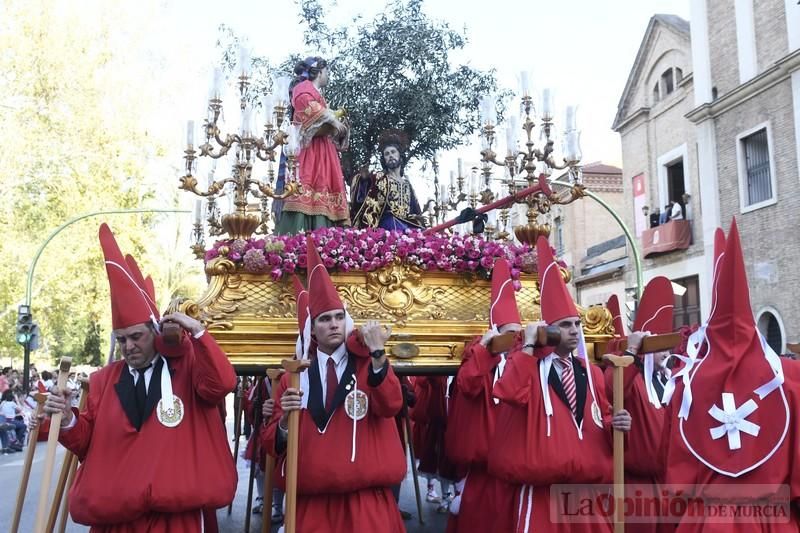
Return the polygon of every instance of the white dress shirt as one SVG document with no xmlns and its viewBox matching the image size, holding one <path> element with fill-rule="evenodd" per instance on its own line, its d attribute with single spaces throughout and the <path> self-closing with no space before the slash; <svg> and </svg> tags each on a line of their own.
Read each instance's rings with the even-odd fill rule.
<svg viewBox="0 0 800 533">
<path fill-rule="evenodd" d="M 155 367 L 161 357 L 162 356 L 158 355 L 151 361 L 150 367 L 144 372 L 145 385 L 146 391 L 149 392 L 149 388 Z M 134 387 L 138 382 L 139 377 L 140 379 L 140 373 L 135 369 L 128 364 L 128 370 L 133 377 Z"/>
<path fill-rule="evenodd" d="M 327 397 L 327 369 L 328 359 L 333 359 L 337 380 L 337 384 L 341 379 L 343 374 L 347 366 L 347 356 L 346 343 L 342 343 L 333 353 L 329 355 L 317 350 L 317 362 L 319 371 L 323 403 Z"/>
</svg>

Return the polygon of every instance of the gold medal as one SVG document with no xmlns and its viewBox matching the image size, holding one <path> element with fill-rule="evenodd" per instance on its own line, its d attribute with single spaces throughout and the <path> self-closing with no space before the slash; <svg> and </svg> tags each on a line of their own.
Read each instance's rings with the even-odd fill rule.
<svg viewBox="0 0 800 533">
<path fill-rule="evenodd" d="M 173 395 L 173 407 L 165 407 L 163 397 L 158 403 L 156 410 L 158 420 L 163 425 L 167 427 L 175 427 L 180 424 L 184 416 L 184 406 L 178 395 Z"/>
<path fill-rule="evenodd" d="M 366 416 L 368 409 L 368 397 L 362 390 L 355 389 L 346 396 L 345 403 L 345 411 L 350 418 L 357 421 L 362 419 Z"/>
<path fill-rule="evenodd" d="M 593 420 L 598 427 L 603 428 L 603 423 L 602 414 L 601 410 L 596 402 L 593 402 L 591 408 L 592 416 Z"/>
</svg>

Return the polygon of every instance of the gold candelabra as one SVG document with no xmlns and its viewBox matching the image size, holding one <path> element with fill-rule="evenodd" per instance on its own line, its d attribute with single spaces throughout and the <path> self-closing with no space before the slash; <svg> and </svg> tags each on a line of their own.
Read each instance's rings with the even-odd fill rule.
<svg viewBox="0 0 800 533">
<path fill-rule="evenodd" d="M 261 102 L 261 110 L 264 121 L 262 133 L 257 132 L 257 110 L 251 105 L 250 90 L 250 53 L 240 49 L 238 85 L 241 119 L 239 132 L 223 134 L 219 121 L 222 111 L 222 71 L 216 68 L 208 103 L 207 114 L 202 127 L 205 139 L 194 149 L 194 122 L 190 120 L 187 126 L 187 147 L 184 152 L 185 174 L 180 180 L 180 188 L 207 199 L 205 219 L 210 236 L 226 234 L 235 239 L 245 239 L 254 234 L 269 233 L 270 207 L 272 199 L 283 199 L 302 192 L 296 175 L 300 138 L 299 126 L 289 123 L 287 115 L 289 76 L 274 79 L 274 94 L 265 96 Z M 201 190 L 195 172 L 200 157 L 209 157 L 213 162 L 205 190 Z M 203 244 L 203 222 L 199 198 L 195 210 L 194 244 L 192 248 L 197 255 Z M 278 192 L 275 187 L 275 162 L 280 149 L 285 157 L 286 169 L 283 191 Z M 230 176 L 215 180 L 216 161 L 230 153 Z M 217 201 L 227 195 L 231 204 L 230 212 L 221 216 Z M 261 179 L 254 176 L 254 167 L 259 161 L 266 163 L 265 177 Z M 260 201 L 255 204 L 247 203 L 250 196 Z"/>
<path fill-rule="evenodd" d="M 487 96 L 481 102 L 481 171 L 485 187 L 478 195 L 484 205 L 491 202 L 494 196 L 489 186 L 495 166 L 503 167 L 506 175 L 502 181 L 507 187 L 509 195 L 535 185 L 538 180 L 537 168 L 541 166 L 548 177 L 553 170 L 567 169 L 572 187 L 547 193 L 539 192 L 521 199 L 516 202 L 527 206 L 527 225 L 515 227 L 514 232 L 519 240 L 533 244 L 539 235 L 549 236 L 550 226 L 547 217 L 553 204 L 565 205 L 585 196 L 585 189 L 582 183 L 580 137 L 575 120 L 576 107 L 567 107 L 564 134 L 565 144 L 562 164 L 557 162 L 554 153 L 554 129 L 552 93 L 547 88 L 543 92 L 540 130 L 542 142 L 538 147 L 534 139 L 535 128 L 533 99 L 524 87 L 520 105 L 524 113 L 524 120 L 521 127 L 515 115 L 511 117 L 506 126 L 507 154 L 500 160 L 496 151 L 497 139 L 497 125 L 493 99 Z M 508 236 L 505 226 L 509 218 L 508 211 L 503 209 L 498 219 L 504 221 L 503 232 Z M 519 150 L 518 145 L 520 129 L 525 132 L 524 150 Z"/>
</svg>

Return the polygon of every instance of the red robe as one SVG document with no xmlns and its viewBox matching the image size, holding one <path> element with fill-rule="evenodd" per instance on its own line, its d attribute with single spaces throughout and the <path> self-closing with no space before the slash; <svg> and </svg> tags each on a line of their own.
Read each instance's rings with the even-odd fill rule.
<svg viewBox="0 0 800 533">
<path fill-rule="evenodd" d="M 439 470 L 444 466 L 444 437 L 447 419 L 447 408 L 445 394 L 447 376 L 432 376 L 430 377 L 417 377 L 414 381 L 414 386 L 417 402 L 409 414 L 414 423 L 413 430 L 413 438 L 415 455 L 419 462 L 418 472 L 435 475 L 439 474 L 446 475 Z"/>
<path fill-rule="evenodd" d="M 630 432 L 625 435 L 625 481 L 626 497 L 635 497 L 644 502 L 659 497 L 663 477 L 658 459 L 662 444 L 665 412 L 664 408 L 657 409 L 648 399 L 643 372 L 637 365 L 630 365 L 623 370 L 623 387 L 624 409 L 630 413 L 632 421 Z M 670 523 L 660 523 L 658 507 L 648 507 L 649 510 L 626 521 L 625 530 L 631 533 L 645 533 L 671 531 L 675 530 L 675 525 Z M 613 400 L 613 368 L 609 367 L 605 373 L 605 384 L 607 397 Z"/>
<path fill-rule="evenodd" d="M 450 514 L 447 533 L 479 533 L 488 532 L 505 533 L 513 530 L 516 514 L 514 495 L 516 487 L 487 473 L 489 446 L 495 432 L 495 418 L 498 407 L 492 396 L 495 369 L 502 358 L 498 355 L 493 355 L 479 343 L 480 338 L 476 338 L 465 350 L 462 363 L 456 378 L 456 395 L 447 433 L 447 447 L 448 457 L 467 470 L 466 479 L 461 496 L 461 502 L 458 514 Z"/>
<path fill-rule="evenodd" d="M 680 379 L 665 413 L 664 432 L 661 461 L 665 482 L 672 491 L 682 490 L 685 495 L 703 496 L 714 500 L 720 508 L 726 508 L 730 511 L 719 491 L 736 498 L 741 518 L 707 523 L 687 515 L 679 523 L 676 532 L 694 532 L 796 532 L 800 530 L 800 517 L 797 510 L 800 499 L 800 459 L 797 454 L 800 447 L 800 425 L 793 416 L 800 411 L 800 365 L 794 361 L 781 359 L 785 379 L 783 387 L 790 415 L 787 436 L 767 461 L 756 468 L 735 478 L 720 474 L 699 462 L 687 447 L 681 435 L 680 422 L 677 414 L 681 404 L 684 387 Z M 792 508 L 781 507 L 768 516 L 763 511 L 773 509 L 759 500 L 754 506 L 747 503 L 747 499 L 760 500 L 773 496 L 778 485 L 787 489 Z M 761 432 L 765 432 L 770 421 L 771 413 L 759 409 L 747 418 L 761 426 Z M 743 434 L 741 438 L 744 450 L 751 435 Z M 720 424 L 709 417 L 709 427 Z M 759 520 L 757 513 L 762 511 L 763 520 Z M 776 390 L 770 394 L 777 395 L 781 393 Z M 696 401 L 691 408 L 697 409 Z"/>
<path fill-rule="evenodd" d="M 114 532 L 121 531 L 200 531 L 200 509 L 218 509 L 232 501 L 237 486 L 237 474 L 231 457 L 224 426 L 220 420 L 218 405 L 235 387 L 236 378 L 233 368 L 210 334 L 205 332 L 198 340 L 185 334 L 175 356 L 165 356 L 170 370 L 173 391 L 184 403 L 184 418 L 175 428 L 169 428 L 159 423 L 154 408 L 138 432 L 129 420 L 121 398 L 134 398 L 126 393 L 122 378 L 129 370 L 125 361 L 117 361 L 92 374 L 85 410 L 78 415 L 75 426 L 60 433 L 59 440 L 65 447 L 77 455 L 81 463 L 69 494 L 70 514 L 75 522 L 92 526 L 92 531 Z M 159 378 L 154 371 L 150 391 Z"/>
<path fill-rule="evenodd" d="M 401 408 L 403 399 L 399 381 L 389 365 L 379 374 L 374 373 L 368 351 L 351 336 L 348 342 L 348 363 L 338 387 L 333 411 L 326 425 L 321 389 L 314 385 L 320 378 L 315 359 L 308 371 L 309 377 L 308 408 L 301 410 L 299 434 L 297 504 L 297 533 L 337 533 L 343 531 L 402 533 L 406 531 L 390 488 L 405 478 L 406 462 L 394 418 Z M 270 453 L 284 452 L 278 448 L 278 424 L 282 414 L 280 399 L 288 383 L 288 375 L 284 375 L 275 393 L 276 403 L 273 417 L 263 435 L 265 449 Z M 352 462 L 354 421 L 345 411 L 345 395 L 356 388 L 368 397 L 366 416 L 356 423 L 355 458 Z M 285 456 L 279 456 L 281 476 L 277 479 L 279 486 L 285 487 Z M 354 388 L 351 378 L 354 374 L 356 380 Z"/>
<path fill-rule="evenodd" d="M 588 374 L 582 360 L 575 359 L 574 365 L 578 407 L 582 417 L 580 427 L 566 403 L 559 396 L 555 381 L 560 387 L 560 380 L 553 369 L 547 379 L 553 412 L 552 417 L 546 417 L 539 373 L 544 360 L 523 352 L 514 352 L 501 379 L 495 384 L 494 395 L 502 401 L 497 413 L 495 432 L 489 456 L 489 472 L 510 483 L 521 485 L 516 501 L 517 531 L 597 532 L 612 530 L 605 514 L 595 506 L 590 517 L 570 516 L 552 516 L 551 511 L 558 512 L 560 507 L 550 500 L 551 484 L 599 484 L 612 482 L 612 461 L 610 427 L 610 406 L 606 398 L 602 372 L 599 368 L 589 365 L 601 415 L 601 428 L 594 422 L 592 412 L 593 399 L 588 386 Z M 603 497 L 588 487 L 572 486 L 571 503 L 582 501 L 603 502 Z"/>
</svg>

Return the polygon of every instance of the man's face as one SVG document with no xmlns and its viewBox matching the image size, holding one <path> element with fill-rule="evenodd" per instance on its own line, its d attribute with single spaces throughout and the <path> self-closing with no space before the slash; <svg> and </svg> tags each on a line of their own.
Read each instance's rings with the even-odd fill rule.
<svg viewBox="0 0 800 533">
<path fill-rule="evenodd" d="M 558 321 L 554 324 L 560 328 L 561 337 L 561 341 L 556 350 L 557 354 L 564 356 L 572 352 L 577 348 L 579 341 L 579 336 L 581 325 L 580 317 L 568 317 Z"/>
<path fill-rule="evenodd" d="M 339 309 L 322 313 L 313 320 L 311 329 L 312 335 L 316 340 L 319 348 L 324 352 L 329 354 L 336 350 L 344 341 L 345 329 L 345 313 L 343 309 Z"/>
<path fill-rule="evenodd" d="M 116 330 L 114 332 L 115 337 L 120 349 L 122 356 L 129 365 L 134 368 L 144 368 L 152 361 L 155 356 L 155 349 L 154 345 L 155 335 L 154 331 L 146 324 L 139 324 L 129 327 Z"/>
<path fill-rule="evenodd" d="M 516 323 L 508 323 L 503 325 L 498 328 L 499 333 L 501 334 L 509 332 L 517 332 L 522 329 L 520 324 Z"/>
<path fill-rule="evenodd" d="M 669 356 L 669 351 L 661 351 L 659 352 L 655 352 L 653 356 L 654 358 L 654 365 L 655 369 L 664 368 L 666 363 L 666 361 Z"/>
<path fill-rule="evenodd" d="M 399 167 L 401 162 L 400 152 L 397 147 L 393 146 L 388 146 L 384 148 L 382 155 L 386 166 L 388 170 L 393 170 Z"/>
</svg>

